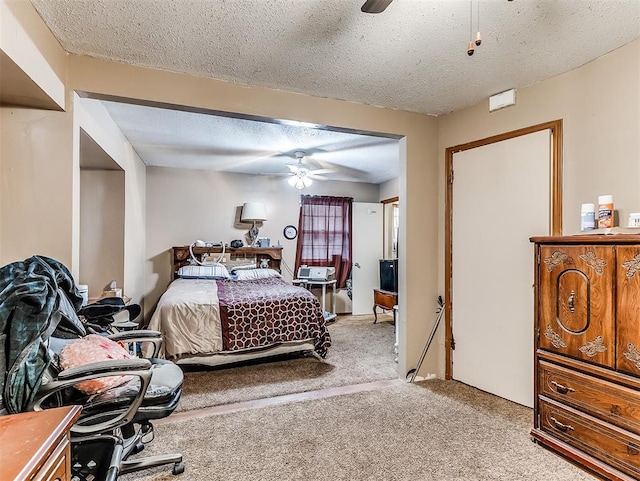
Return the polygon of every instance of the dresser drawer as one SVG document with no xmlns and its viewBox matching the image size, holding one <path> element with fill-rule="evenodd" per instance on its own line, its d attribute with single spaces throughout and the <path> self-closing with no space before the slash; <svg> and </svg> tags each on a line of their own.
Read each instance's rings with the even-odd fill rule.
<svg viewBox="0 0 640 481">
<path fill-rule="evenodd" d="M 609 424 L 550 399 L 541 396 L 538 402 L 540 421 L 540 429 L 558 439 L 606 463 L 623 472 L 632 476 L 636 479 L 640 479 L 640 437 L 617 427 Z"/>
<path fill-rule="evenodd" d="M 62 481 L 70 479 L 70 474 L 68 471 L 68 467 L 70 463 L 70 443 L 68 439 L 65 435 L 60 442 L 54 451 L 49 457 L 44 465 L 33 479 L 33 481 Z"/>
<path fill-rule="evenodd" d="M 538 393 L 566 404 L 606 421 L 617 425 L 640 435 L 640 404 L 638 400 L 638 392 L 628 388 L 544 361 L 539 361 L 538 366 L 539 370 L 538 375 L 539 382 Z"/>
</svg>

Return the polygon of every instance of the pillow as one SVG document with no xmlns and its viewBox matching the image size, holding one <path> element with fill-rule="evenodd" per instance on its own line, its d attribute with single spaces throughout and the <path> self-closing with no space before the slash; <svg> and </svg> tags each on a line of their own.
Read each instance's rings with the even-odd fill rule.
<svg viewBox="0 0 640 481">
<path fill-rule="evenodd" d="M 231 273 L 233 273 L 240 270 L 255 269 L 258 267 L 255 263 L 250 263 L 252 264 L 247 264 L 235 265 L 231 267 Z"/>
<path fill-rule="evenodd" d="M 282 277 L 278 272 L 272 269 L 268 269 L 249 269 L 239 270 L 236 272 L 237 280 L 246 280 L 267 278 L 276 277 Z"/>
<path fill-rule="evenodd" d="M 115 360 L 130 359 L 134 357 L 118 343 L 103 336 L 95 334 L 91 334 L 82 338 L 76 339 L 65 346 L 60 353 L 59 357 L 62 370 L 73 368 L 96 362 L 117 359 Z M 104 392 L 112 388 L 125 383 L 132 379 L 132 376 L 127 375 L 123 376 L 115 376 L 103 377 L 91 380 L 84 381 L 75 385 L 75 388 L 86 394 L 95 394 Z"/>
<path fill-rule="evenodd" d="M 217 263 L 218 264 L 204 266 L 196 265 L 192 265 L 180 267 L 178 271 L 178 277 L 189 279 L 225 279 L 229 277 L 229 273 L 224 265 Z"/>
</svg>

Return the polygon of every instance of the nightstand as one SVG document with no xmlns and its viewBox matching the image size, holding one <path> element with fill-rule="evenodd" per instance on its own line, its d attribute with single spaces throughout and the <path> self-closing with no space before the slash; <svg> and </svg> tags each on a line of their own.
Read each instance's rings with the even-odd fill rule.
<svg viewBox="0 0 640 481">
<path fill-rule="evenodd" d="M 384 311 L 391 310 L 398 304 L 397 299 L 398 299 L 397 292 L 388 291 L 380 289 L 374 289 L 374 304 L 373 308 L 374 318 L 374 323 L 378 322 L 377 321 L 377 312 L 376 308 L 380 308 Z M 395 322 L 395 315 L 394 320 Z"/>
<path fill-rule="evenodd" d="M 80 406 L 68 406 L 40 411 L 34 411 L 4 416 L 0 416 L 0 459 L 2 459 L 2 479 L 55 481 L 71 481 L 70 448 L 69 430 L 82 411 Z"/>
</svg>

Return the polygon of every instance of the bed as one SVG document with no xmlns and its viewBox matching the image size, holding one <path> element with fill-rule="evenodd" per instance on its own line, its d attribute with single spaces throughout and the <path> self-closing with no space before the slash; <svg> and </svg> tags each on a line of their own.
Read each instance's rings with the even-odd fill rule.
<svg viewBox="0 0 640 481">
<path fill-rule="evenodd" d="M 227 253 L 234 256 L 252 254 L 269 258 L 268 267 L 243 269 L 230 278 L 224 274 L 225 268 L 209 270 L 187 266 L 188 255 L 183 252 L 186 247 L 174 247 L 174 266 L 175 278 L 162 296 L 150 321 L 149 328 L 160 331 L 164 338 L 162 356 L 180 364 L 216 365 L 238 362 L 272 355 L 306 351 L 324 359 L 331 344 L 323 310 L 318 299 L 306 289 L 286 283 L 279 274 L 279 256 L 264 249 L 245 248 L 240 252 Z M 194 249 L 194 254 L 201 258 L 212 250 Z"/>
</svg>

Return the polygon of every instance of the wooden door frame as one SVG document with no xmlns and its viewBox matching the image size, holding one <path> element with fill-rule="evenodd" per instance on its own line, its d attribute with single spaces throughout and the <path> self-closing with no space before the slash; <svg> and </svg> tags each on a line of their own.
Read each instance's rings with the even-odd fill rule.
<svg viewBox="0 0 640 481">
<path fill-rule="evenodd" d="M 456 347 L 453 338 L 452 311 L 452 306 L 453 232 L 453 157 L 455 153 L 472 149 L 545 130 L 549 130 L 551 134 L 550 199 L 550 235 L 562 235 L 562 175 L 563 129 L 562 118 L 486 138 L 447 148 L 445 152 L 446 166 L 445 229 L 445 345 L 446 364 L 445 379 L 453 379 L 452 350 Z"/>
</svg>

